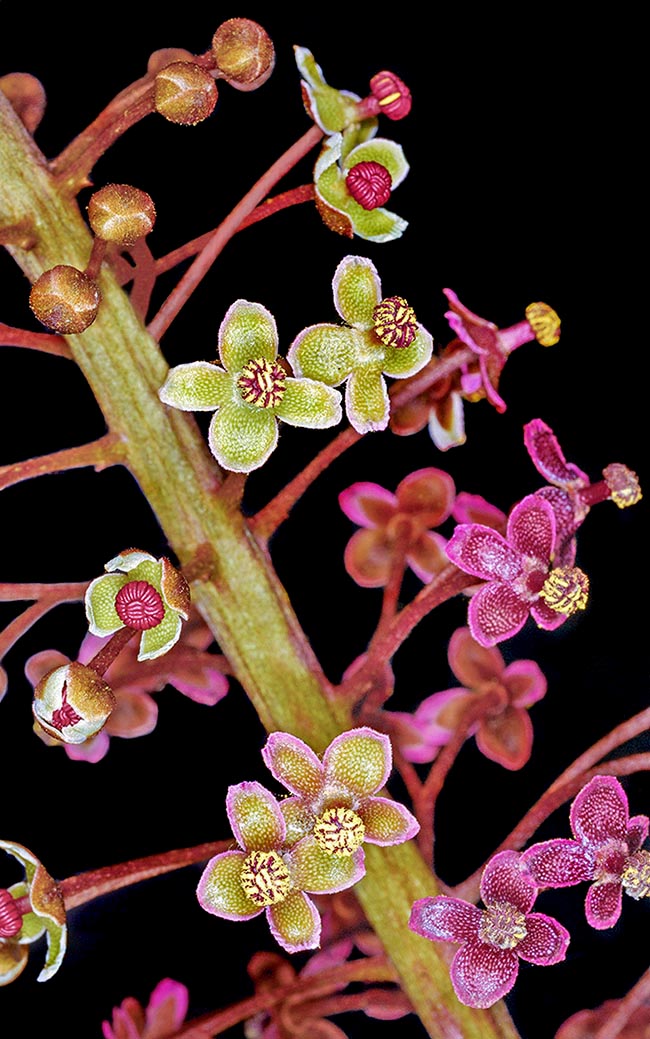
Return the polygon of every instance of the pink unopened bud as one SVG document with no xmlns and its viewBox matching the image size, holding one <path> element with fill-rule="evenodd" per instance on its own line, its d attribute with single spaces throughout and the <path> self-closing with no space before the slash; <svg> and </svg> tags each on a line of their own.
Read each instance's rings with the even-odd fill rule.
<svg viewBox="0 0 650 1039">
<path fill-rule="evenodd" d="M 375 161 L 365 161 L 354 165 L 349 171 L 346 178 L 346 185 L 353 198 L 366 210 L 372 210 L 385 204 L 389 199 L 392 188 L 392 180 L 389 171 L 382 165 Z"/>
<path fill-rule="evenodd" d="M 410 113 L 412 103 L 411 94 L 409 89 L 400 78 L 390 71 L 381 71 L 371 78 L 370 85 L 372 95 L 377 101 L 381 112 L 393 120 L 400 120 Z"/>
</svg>

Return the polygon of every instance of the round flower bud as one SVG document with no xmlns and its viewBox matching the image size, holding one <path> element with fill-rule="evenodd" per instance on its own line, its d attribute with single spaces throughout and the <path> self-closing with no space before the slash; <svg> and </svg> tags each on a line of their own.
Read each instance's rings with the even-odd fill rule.
<svg viewBox="0 0 650 1039">
<path fill-rule="evenodd" d="M 120 184 L 110 184 L 91 195 L 88 206 L 88 216 L 91 228 L 98 238 L 125 246 L 133 245 L 136 241 L 150 233 L 154 225 L 156 213 L 153 201 L 147 193 L 130 185 Z"/>
<path fill-rule="evenodd" d="M 29 301 L 30 307 L 38 320 L 53 331 L 62 334 L 77 334 L 83 332 L 96 318 L 101 297 L 95 281 L 73 266 L 57 265 L 41 275 L 32 286 Z"/>
<path fill-rule="evenodd" d="M 212 76 L 205 69 L 191 62 L 179 61 L 170 64 L 160 70 L 155 77 L 154 105 L 156 110 L 168 120 L 181 125 L 195 125 L 207 118 L 214 110 L 218 96 L 217 86 Z"/>
<path fill-rule="evenodd" d="M 351 167 L 346 178 L 346 185 L 350 193 L 357 203 L 368 211 L 386 204 L 390 196 L 392 187 L 392 181 L 390 173 L 383 165 L 375 161 L 363 161 Z"/>
<path fill-rule="evenodd" d="M 274 67 L 275 55 L 273 44 L 268 34 L 258 23 L 246 18 L 232 18 L 221 24 L 215 33 L 212 42 L 212 50 L 217 67 L 224 78 L 233 86 L 241 90 L 252 90 L 262 85 L 269 77 Z"/>
<path fill-rule="evenodd" d="M 78 662 L 74 661 L 55 668 L 44 676 L 37 684 L 34 691 L 33 712 L 35 719 L 50 737 L 69 744 L 80 744 L 95 736 L 103 727 L 116 705 L 115 697 L 110 687 L 93 669 Z"/>
</svg>

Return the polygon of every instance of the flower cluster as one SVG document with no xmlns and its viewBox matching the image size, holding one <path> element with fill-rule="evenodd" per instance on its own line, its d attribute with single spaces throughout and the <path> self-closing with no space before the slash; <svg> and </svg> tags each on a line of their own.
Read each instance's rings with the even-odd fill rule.
<svg viewBox="0 0 650 1039">
<path fill-rule="evenodd" d="M 272 733 L 261 753 L 273 775 L 292 795 L 279 802 L 271 792 L 257 782 L 245 782 L 229 787 L 226 802 L 227 813 L 238 848 L 216 855 L 207 865 L 197 887 L 198 902 L 209 913 L 230 920 L 247 920 L 265 912 L 273 936 L 290 953 L 319 947 L 322 921 L 311 895 L 338 892 L 353 886 L 365 873 L 363 842 L 386 845 L 404 842 L 419 832 L 418 822 L 404 806 L 376 793 L 384 786 L 393 764 L 389 738 L 364 726 L 341 734 L 328 746 L 321 760 L 306 743 L 287 733 Z"/>
</svg>

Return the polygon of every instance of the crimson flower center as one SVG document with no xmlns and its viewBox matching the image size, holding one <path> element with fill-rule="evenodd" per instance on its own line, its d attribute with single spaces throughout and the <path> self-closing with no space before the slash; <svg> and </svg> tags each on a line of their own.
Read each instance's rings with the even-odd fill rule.
<svg viewBox="0 0 650 1039">
<path fill-rule="evenodd" d="M 0 939 L 13 937 L 19 933 L 22 927 L 22 915 L 18 909 L 16 902 L 11 893 L 5 889 L 0 889 Z"/>
<path fill-rule="evenodd" d="M 164 619 L 165 609 L 163 601 L 159 593 L 148 581 L 131 581 L 124 585 L 117 594 L 115 601 L 115 608 L 118 615 L 125 626 L 140 630 L 147 630 L 157 626 Z"/>
<path fill-rule="evenodd" d="M 265 358 L 260 357 L 249 360 L 242 370 L 237 381 L 237 386 L 244 402 L 255 407 L 265 409 L 276 407 L 281 401 L 285 393 L 287 373 L 277 361 L 272 362 Z"/>
<path fill-rule="evenodd" d="M 373 313 L 374 331 L 381 342 L 388 346 L 399 348 L 405 348 L 411 345 L 417 334 L 418 326 L 414 310 L 403 297 L 394 296 L 383 299 L 375 307 Z"/>
<path fill-rule="evenodd" d="M 484 942 L 505 950 L 515 948 L 526 936 L 527 932 L 525 916 L 521 911 L 511 904 L 506 902 L 495 902 L 485 908 L 482 914 L 479 924 L 479 938 Z"/>
<path fill-rule="evenodd" d="M 60 731 L 65 727 L 74 725 L 81 721 L 81 716 L 79 716 L 67 699 L 67 683 L 64 683 L 62 690 L 62 703 L 61 707 L 53 711 L 50 725 L 54 728 Z"/>
<path fill-rule="evenodd" d="M 359 162 L 348 171 L 346 178 L 346 185 L 354 200 L 366 210 L 371 210 L 383 205 L 387 202 L 392 190 L 392 179 L 389 171 L 382 165 L 375 161 Z"/>
</svg>

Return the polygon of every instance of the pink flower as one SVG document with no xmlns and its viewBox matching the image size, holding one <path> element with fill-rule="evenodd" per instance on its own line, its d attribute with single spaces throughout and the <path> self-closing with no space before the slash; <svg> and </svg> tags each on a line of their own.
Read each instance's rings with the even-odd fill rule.
<svg viewBox="0 0 650 1039">
<path fill-rule="evenodd" d="M 419 763 L 433 760 L 440 746 L 449 741 L 463 713 L 475 698 L 490 695 L 494 702 L 469 731 L 475 735 L 478 748 L 486 757 L 511 770 L 520 769 L 529 760 L 534 732 L 527 708 L 544 696 L 547 688 L 546 680 L 538 665 L 532 660 L 515 661 L 507 667 L 500 652 L 495 648 L 485 648 L 473 639 L 468 628 L 461 628 L 454 632 L 449 643 L 448 656 L 450 667 L 463 686 L 449 689 L 427 697 L 412 715 L 399 714 L 399 720 L 410 723 L 413 734 L 410 738 L 405 733 L 400 748 L 405 759 Z"/>
<path fill-rule="evenodd" d="M 458 999 L 466 1005 L 477 1008 L 489 1008 L 512 989 L 517 977 L 520 959 L 539 965 L 550 965 L 564 960 L 570 937 L 568 931 L 555 919 L 545 914 L 531 912 L 538 889 L 520 865 L 520 855 L 513 851 L 504 851 L 494 856 L 486 866 L 481 879 L 481 897 L 485 905 L 483 910 L 463 900 L 442 895 L 418 900 L 413 905 L 409 925 L 413 931 L 431 940 L 462 943 L 450 967 L 451 979 Z"/>
<path fill-rule="evenodd" d="M 376 483 L 364 482 L 355 483 L 339 494 L 339 503 L 346 516 L 362 528 L 353 535 L 345 550 L 344 561 L 347 572 L 361 587 L 381 587 L 386 585 L 394 568 L 404 560 L 422 581 L 427 582 L 446 565 L 445 539 L 431 530 L 449 517 L 454 502 L 455 488 L 452 478 L 446 473 L 435 468 L 426 468 L 411 473 L 401 481 L 394 494 Z"/>
<path fill-rule="evenodd" d="M 600 501 L 611 499 L 621 508 L 634 504 L 642 498 L 637 475 L 620 463 L 611 464 L 603 470 L 603 480 L 593 485 L 588 476 L 573 463 L 567 463 L 558 441 L 550 427 L 540 419 L 535 419 L 524 426 L 524 442 L 535 468 L 550 484 L 536 492 L 551 504 L 555 514 L 556 524 L 556 539 L 554 547 L 554 561 L 560 566 L 573 566 L 576 553 L 575 533 L 586 517 L 591 506 Z"/>
<path fill-rule="evenodd" d="M 164 979 L 156 986 L 151 995 L 148 1005 L 145 1010 L 138 1001 L 132 997 L 125 998 L 119 1007 L 114 1008 L 111 1021 L 103 1021 L 102 1026 L 103 1039 L 166 1039 L 176 1034 L 186 1017 L 188 1006 L 188 990 L 184 985 L 171 979 Z"/>
<path fill-rule="evenodd" d="M 448 558 L 462 570 L 488 582 L 471 597 L 468 613 L 469 628 L 474 639 L 484 647 L 489 647 L 517 633 L 522 628 L 530 613 L 539 627 L 552 630 L 560 626 L 574 611 L 586 607 L 588 580 L 581 570 L 573 569 L 550 569 L 556 530 L 554 511 L 547 501 L 536 495 L 529 495 L 514 507 L 508 519 L 506 537 L 490 526 L 476 523 L 458 525 L 446 548 Z"/>
<path fill-rule="evenodd" d="M 619 781 L 614 776 L 595 776 L 578 794 L 571 805 L 570 822 L 574 839 L 554 839 L 533 845 L 523 853 L 522 860 L 532 879 L 538 886 L 556 888 L 570 886 L 585 881 L 592 881 L 585 900 L 586 919 L 595 930 L 612 928 L 620 918 L 623 889 L 635 899 L 650 896 L 650 852 L 641 848 L 648 834 L 649 820 L 644 814 L 630 818 L 627 797 Z"/>
</svg>

